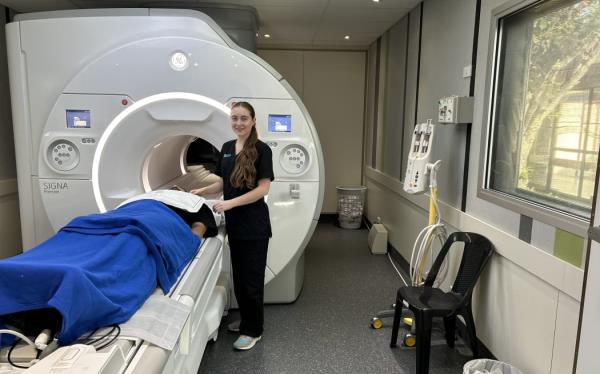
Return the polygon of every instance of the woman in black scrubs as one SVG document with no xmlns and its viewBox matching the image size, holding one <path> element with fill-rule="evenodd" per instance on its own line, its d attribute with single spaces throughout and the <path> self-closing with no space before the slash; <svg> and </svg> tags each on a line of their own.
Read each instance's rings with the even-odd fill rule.
<svg viewBox="0 0 600 374">
<path fill-rule="evenodd" d="M 215 212 L 224 213 L 230 249 L 233 271 L 234 291 L 238 302 L 241 320 L 229 325 L 229 331 L 240 332 L 240 336 L 234 343 L 234 348 L 240 350 L 250 350 L 261 338 L 263 330 L 263 306 L 264 282 L 268 243 L 271 236 L 271 228 L 268 207 L 263 198 L 268 194 L 271 182 L 274 178 L 272 162 L 272 152 L 268 145 L 258 139 L 254 109 L 248 102 L 238 102 L 233 104 L 231 112 L 231 127 L 237 138 L 228 142 L 223 145 L 215 173 L 219 176 L 220 180 L 206 187 L 189 191 L 198 195 L 213 194 L 223 191 L 224 200 L 213 205 Z"/>
</svg>

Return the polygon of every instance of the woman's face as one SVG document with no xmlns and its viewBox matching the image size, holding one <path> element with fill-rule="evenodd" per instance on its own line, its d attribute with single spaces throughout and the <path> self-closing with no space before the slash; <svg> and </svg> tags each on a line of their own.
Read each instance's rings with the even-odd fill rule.
<svg viewBox="0 0 600 374">
<path fill-rule="evenodd" d="M 250 113 L 248 109 L 238 106 L 231 109 L 231 124 L 233 132 L 240 138 L 247 138 L 252 128 L 256 124 Z"/>
</svg>

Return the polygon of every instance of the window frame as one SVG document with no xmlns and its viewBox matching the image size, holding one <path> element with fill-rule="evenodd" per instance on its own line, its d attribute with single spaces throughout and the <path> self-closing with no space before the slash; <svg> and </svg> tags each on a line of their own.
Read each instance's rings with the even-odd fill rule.
<svg viewBox="0 0 600 374">
<path fill-rule="evenodd" d="M 488 173 L 491 160 L 492 143 L 495 130 L 495 111 L 496 97 L 499 85 L 498 71 L 501 67 L 497 66 L 498 60 L 501 56 L 502 48 L 501 44 L 503 31 L 501 21 L 505 17 L 542 3 L 549 0 L 511 0 L 493 9 L 491 13 L 490 26 L 490 32 L 488 38 L 484 96 L 483 101 L 483 111 L 481 117 L 482 128 L 479 164 L 479 172 L 477 188 L 477 197 L 515 212 L 525 215 L 534 219 L 583 237 L 587 237 L 590 223 L 590 219 L 583 218 L 552 207 L 541 204 L 531 200 L 488 188 L 489 177 Z M 598 172 L 595 179 L 598 184 Z"/>
</svg>

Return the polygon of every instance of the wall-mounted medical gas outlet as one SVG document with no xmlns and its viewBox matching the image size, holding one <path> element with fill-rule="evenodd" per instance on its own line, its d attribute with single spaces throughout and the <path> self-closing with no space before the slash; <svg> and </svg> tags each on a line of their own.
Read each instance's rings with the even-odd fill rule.
<svg viewBox="0 0 600 374">
<path fill-rule="evenodd" d="M 431 146 L 433 139 L 435 127 L 430 119 L 426 123 L 416 124 L 413 133 L 411 145 L 404 184 L 404 189 L 407 193 L 414 194 L 424 192 L 428 186 L 428 177 L 427 179 L 428 169 L 427 165 L 430 163 L 431 155 Z"/>
<path fill-rule="evenodd" d="M 438 118 L 438 123 L 443 124 L 449 124 L 472 123 L 473 117 L 474 97 L 461 97 L 454 95 L 442 98 L 437 102 L 439 103 Z"/>
</svg>

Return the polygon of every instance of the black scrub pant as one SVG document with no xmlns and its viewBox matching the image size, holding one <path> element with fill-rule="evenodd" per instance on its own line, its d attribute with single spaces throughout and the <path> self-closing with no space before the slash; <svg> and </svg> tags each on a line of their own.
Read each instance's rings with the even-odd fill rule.
<svg viewBox="0 0 600 374">
<path fill-rule="evenodd" d="M 229 238 L 229 242 L 233 272 L 234 291 L 238 303 L 241 319 L 240 330 L 240 334 L 255 337 L 261 336 L 263 332 L 263 327 L 264 315 L 263 310 L 264 288 L 265 269 L 267 257 L 267 252 L 269 239 L 259 240 L 237 240 Z"/>
</svg>

